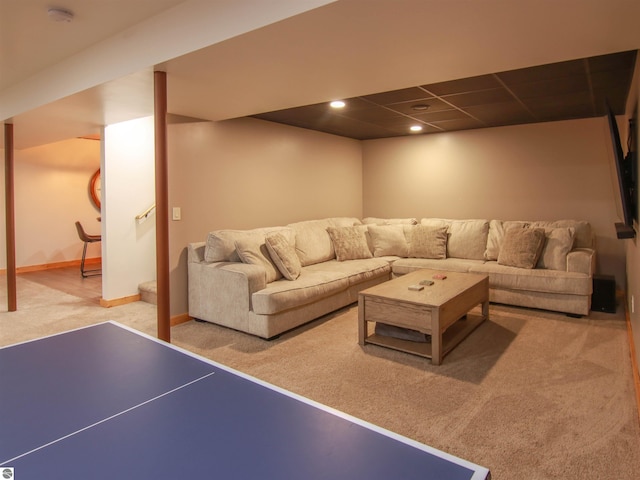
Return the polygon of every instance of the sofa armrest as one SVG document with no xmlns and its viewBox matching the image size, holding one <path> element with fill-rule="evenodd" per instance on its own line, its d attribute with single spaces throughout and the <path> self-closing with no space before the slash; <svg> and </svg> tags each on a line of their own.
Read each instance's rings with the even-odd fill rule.
<svg viewBox="0 0 640 480">
<path fill-rule="evenodd" d="M 567 254 L 567 272 L 574 272 L 583 273 L 593 277 L 595 270 L 596 251 L 591 248 L 575 248 Z"/>
<path fill-rule="evenodd" d="M 195 243 L 189 243 L 187 251 L 188 251 L 188 262 L 190 263 L 194 262 L 197 263 L 204 262 L 204 253 L 206 242 L 197 242 Z"/>
<path fill-rule="evenodd" d="M 225 325 L 225 318 L 245 318 L 252 309 L 251 297 L 253 293 L 266 287 L 266 271 L 263 266 L 231 262 L 216 262 L 212 263 L 200 262 L 188 262 L 188 284 L 189 312 L 190 316 L 204 320 L 213 321 Z"/>
</svg>

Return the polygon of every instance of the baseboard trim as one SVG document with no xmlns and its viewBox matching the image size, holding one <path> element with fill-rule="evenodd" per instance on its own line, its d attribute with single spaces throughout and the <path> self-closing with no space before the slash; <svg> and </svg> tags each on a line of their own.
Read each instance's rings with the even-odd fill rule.
<svg viewBox="0 0 640 480">
<path fill-rule="evenodd" d="M 141 294 L 136 294 L 130 296 L 107 300 L 103 298 L 100 299 L 100 305 L 103 307 L 108 308 L 122 305 L 135 302 L 141 299 Z"/>
<path fill-rule="evenodd" d="M 633 339 L 633 334 L 629 311 L 627 307 L 626 296 L 623 297 L 625 309 L 625 315 L 628 334 L 630 353 L 632 368 L 632 372 L 636 396 L 636 403 L 639 421 L 640 421 L 640 372 L 638 366 L 635 347 Z"/>
<path fill-rule="evenodd" d="M 16 268 L 16 272 L 17 274 L 33 272 L 54 269 L 72 267 L 80 267 L 81 260 L 77 259 L 79 260 L 74 260 L 27 266 L 19 267 Z M 93 258 L 87 258 L 85 261 L 85 265 L 93 265 L 101 263 L 101 257 L 95 257 Z M 0 269 L 0 274 L 6 274 L 6 269 Z"/>
<path fill-rule="evenodd" d="M 192 318 L 187 314 L 189 313 L 184 313 L 182 314 L 176 315 L 171 317 L 170 320 L 170 326 L 174 326 L 182 324 L 192 320 Z"/>
</svg>

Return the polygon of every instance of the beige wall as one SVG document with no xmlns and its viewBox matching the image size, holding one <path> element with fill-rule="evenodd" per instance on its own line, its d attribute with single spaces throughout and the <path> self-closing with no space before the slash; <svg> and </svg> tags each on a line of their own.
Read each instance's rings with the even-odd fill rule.
<svg viewBox="0 0 640 480">
<path fill-rule="evenodd" d="M 16 222 L 16 267 L 43 265 L 80 259 L 83 243 L 79 240 L 74 223 L 79 219 L 89 233 L 100 233 L 100 223 L 96 220 L 100 214 L 91 201 L 89 194 L 89 185 L 92 174 L 100 167 L 100 142 L 92 140 L 72 139 L 36 147 L 14 151 L 15 214 Z M 2 167 L 2 195 L 0 217 L 1 230 L 0 241 L 0 268 L 6 268 L 5 248 L 4 169 Z M 100 245 L 90 245 L 87 257 L 100 257 Z M 4 151 L 0 148 L 0 153 L 4 161 Z"/>
<path fill-rule="evenodd" d="M 296 221 L 334 216 L 362 216 L 362 163 L 360 142 L 344 138 L 249 118 L 214 123 L 208 122 L 171 125 L 169 129 L 169 208 L 181 207 L 182 220 L 170 222 L 171 287 L 171 314 L 175 315 L 187 312 L 186 257 L 186 245 L 190 242 L 205 241 L 208 231 L 225 228 L 238 229 L 282 225 Z"/>
<path fill-rule="evenodd" d="M 614 222 L 619 221 L 621 213 L 616 204 L 615 173 L 606 121 L 602 118 L 515 126 L 391 139 L 363 141 L 363 169 L 364 215 L 369 216 L 392 217 L 396 216 L 462 218 L 486 218 L 536 220 L 571 218 L 589 220 L 597 236 L 598 254 L 597 269 L 599 274 L 614 274 L 620 285 L 624 285 L 624 244 L 615 238 Z"/>
</svg>

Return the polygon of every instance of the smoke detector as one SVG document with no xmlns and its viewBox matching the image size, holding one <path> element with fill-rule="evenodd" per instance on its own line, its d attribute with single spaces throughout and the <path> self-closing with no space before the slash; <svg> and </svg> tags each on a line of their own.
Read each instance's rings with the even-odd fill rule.
<svg viewBox="0 0 640 480">
<path fill-rule="evenodd" d="M 47 12 L 49 17 L 52 21 L 59 22 L 63 22 L 70 23 L 74 17 L 74 13 L 69 10 L 62 8 L 49 8 Z"/>
</svg>

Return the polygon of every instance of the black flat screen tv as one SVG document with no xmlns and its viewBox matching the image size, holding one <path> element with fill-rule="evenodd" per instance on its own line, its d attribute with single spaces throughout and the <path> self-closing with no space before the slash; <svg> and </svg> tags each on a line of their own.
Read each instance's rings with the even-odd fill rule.
<svg viewBox="0 0 640 480">
<path fill-rule="evenodd" d="M 629 149 L 625 156 L 615 116 L 611 108 L 607 104 L 607 115 L 609 127 L 614 153 L 619 190 L 624 222 L 615 223 L 617 237 L 620 239 L 635 237 L 635 231 L 633 225 L 634 218 L 637 218 L 637 192 L 636 188 L 637 178 L 636 172 L 637 166 L 636 152 L 631 149 L 633 142 L 628 142 Z M 629 136 L 633 135 L 633 128 L 630 128 Z"/>
</svg>

